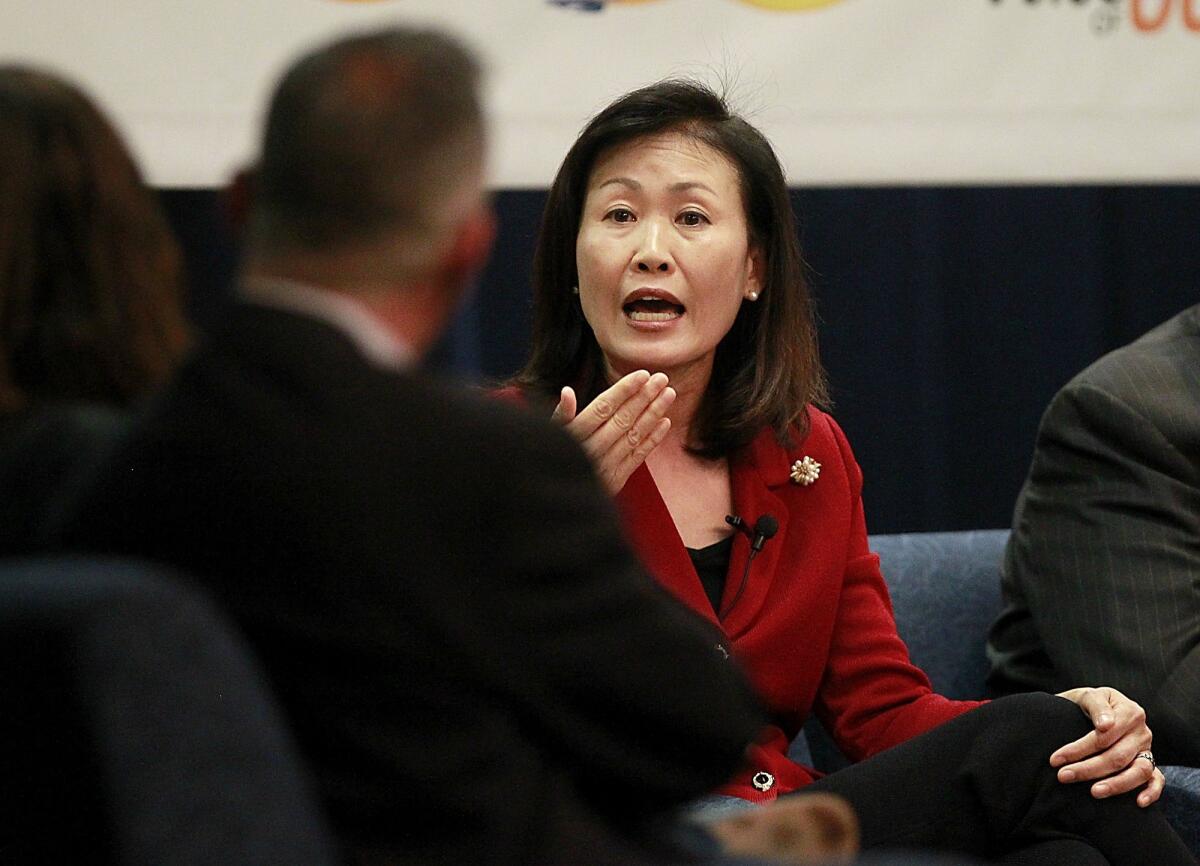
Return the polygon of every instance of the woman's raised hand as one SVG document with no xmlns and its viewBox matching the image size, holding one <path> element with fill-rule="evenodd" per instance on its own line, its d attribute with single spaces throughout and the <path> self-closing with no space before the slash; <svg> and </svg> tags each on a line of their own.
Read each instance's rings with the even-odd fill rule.
<svg viewBox="0 0 1200 866">
<path fill-rule="evenodd" d="M 626 375 L 598 396 L 578 414 L 576 395 L 570 386 L 563 388 L 551 419 L 564 425 L 578 440 L 592 461 L 598 476 L 610 495 L 618 494 L 634 471 L 666 436 L 670 428 L 670 420 L 664 416 L 676 395 L 665 374 L 639 370 Z"/>
<path fill-rule="evenodd" d="M 1165 776 L 1157 769 L 1151 752 L 1152 734 L 1146 723 L 1146 714 L 1140 705 L 1117 690 L 1109 687 L 1085 688 L 1072 689 L 1058 695 L 1076 703 L 1093 722 L 1094 730 L 1083 737 L 1058 749 L 1050 757 L 1051 766 L 1058 768 L 1058 777 L 1061 782 L 1092 781 L 1091 792 L 1097 798 L 1109 797 L 1143 787 L 1137 798 L 1138 805 L 1144 807 L 1157 801 L 1165 785 Z"/>
</svg>

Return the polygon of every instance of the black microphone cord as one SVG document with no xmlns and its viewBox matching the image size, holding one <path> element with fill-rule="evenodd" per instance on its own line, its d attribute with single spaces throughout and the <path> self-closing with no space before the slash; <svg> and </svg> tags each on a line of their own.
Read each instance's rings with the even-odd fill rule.
<svg viewBox="0 0 1200 866">
<path fill-rule="evenodd" d="M 743 571 L 738 589 L 735 595 L 728 605 L 719 613 L 718 618 L 723 620 L 736 604 L 742 595 L 747 585 L 749 572 L 751 564 L 758 552 L 759 551 L 752 548 L 746 561 Z"/>
<path fill-rule="evenodd" d="M 725 521 L 737 529 L 743 532 L 752 539 L 750 551 L 745 564 L 737 592 L 731 600 L 717 616 L 720 621 L 732 610 L 743 594 L 748 582 L 748 577 L 751 565 L 754 559 L 763 547 L 766 541 L 774 536 L 778 530 L 778 522 L 775 517 L 769 514 L 764 514 L 756 521 L 753 532 L 746 526 L 745 522 L 740 516 L 732 515 L 726 516 Z"/>
</svg>

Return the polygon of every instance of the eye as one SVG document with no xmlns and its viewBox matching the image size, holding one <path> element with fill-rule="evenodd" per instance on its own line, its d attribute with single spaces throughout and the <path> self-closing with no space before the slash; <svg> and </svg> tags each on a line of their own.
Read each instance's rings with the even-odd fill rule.
<svg viewBox="0 0 1200 866">
<path fill-rule="evenodd" d="M 699 226 L 709 222 L 708 218 L 703 214 L 697 211 L 690 210 L 682 212 L 677 218 L 677 221 L 684 226 L 693 227 Z"/>
<path fill-rule="evenodd" d="M 633 213 L 627 208 L 619 207 L 613 209 L 606 213 L 604 218 L 612 221 L 616 223 L 621 224 L 632 222 L 636 219 Z"/>
</svg>

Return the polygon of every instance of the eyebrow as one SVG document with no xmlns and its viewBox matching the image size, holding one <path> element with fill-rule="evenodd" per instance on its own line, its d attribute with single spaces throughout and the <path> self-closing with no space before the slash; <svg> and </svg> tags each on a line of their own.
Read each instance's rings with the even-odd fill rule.
<svg viewBox="0 0 1200 866">
<path fill-rule="evenodd" d="M 683 192 L 695 189 L 705 190 L 714 196 L 718 194 L 709 186 L 699 181 L 682 181 L 673 184 L 667 189 L 671 192 Z M 595 188 L 599 190 L 611 185 L 622 185 L 634 190 L 642 190 L 642 184 L 631 178 L 621 176 L 608 179 Z"/>
</svg>

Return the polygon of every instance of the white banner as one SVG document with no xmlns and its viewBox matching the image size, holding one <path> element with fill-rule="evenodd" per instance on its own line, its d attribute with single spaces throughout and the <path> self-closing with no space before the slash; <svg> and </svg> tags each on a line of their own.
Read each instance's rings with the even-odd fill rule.
<svg viewBox="0 0 1200 866">
<path fill-rule="evenodd" d="M 1154 182 L 1200 180 L 1200 0 L 100 0 L 4 0 L 0 29 L 0 57 L 50 66 L 81 82 L 106 105 L 126 132 L 154 183 L 166 186 L 216 186 L 253 153 L 265 99 L 276 77 L 298 50 L 346 30 L 387 22 L 436 24 L 462 35 L 485 58 L 494 135 L 491 183 L 499 188 L 546 187 L 560 159 L 587 117 L 621 92 L 668 75 L 694 75 L 713 83 L 728 82 L 733 102 L 772 137 L 794 184 Z"/>
</svg>

